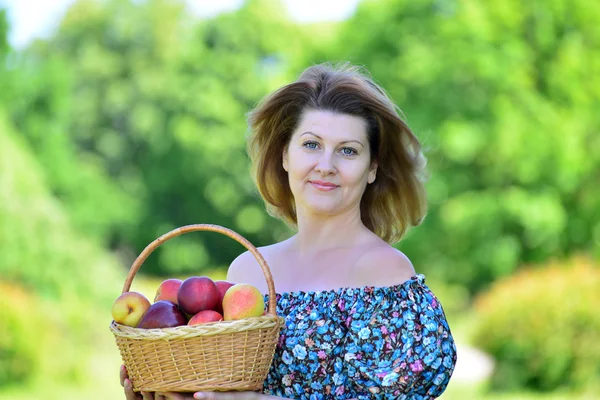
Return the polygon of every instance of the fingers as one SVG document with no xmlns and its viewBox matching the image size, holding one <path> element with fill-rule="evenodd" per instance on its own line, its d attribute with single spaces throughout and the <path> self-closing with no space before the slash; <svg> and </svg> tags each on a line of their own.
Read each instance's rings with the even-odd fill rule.
<svg viewBox="0 0 600 400">
<path fill-rule="evenodd" d="M 126 399 L 127 400 L 140 400 L 140 397 L 133 391 L 133 387 L 131 382 L 127 377 L 124 381 L 124 391 Z"/>
<path fill-rule="evenodd" d="M 200 400 L 255 400 L 263 397 L 261 394 L 253 391 L 249 391 L 239 392 L 197 392 L 193 394 L 193 399 Z"/>
<path fill-rule="evenodd" d="M 142 396 L 142 400 L 158 400 L 159 398 L 159 396 L 158 395 L 155 399 L 154 393 L 150 392 L 141 391 Z"/>
<path fill-rule="evenodd" d="M 214 392 L 196 392 L 193 398 L 197 400 L 232 400 L 236 399 L 241 398 L 241 392 L 224 392 L 220 393 Z"/>
<path fill-rule="evenodd" d="M 120 383 L 123 388 L 124 386 L 124 380 L 128 378 L 128 374 L 125 365 L 121 365 L 120 370 Z"/>
<path fill-rule="evenodd" d="M 193 399 L 210 400 L 225 400 L 246 399 L 242 396 L 244 392 L 218 392 L 220 393 L 214 392 L 195 392 L 193 398 Z"/>
<path fill-rule="evenodd" d="M 194 398 L 192 394 L 190 393 L 181 393 L 167 392 L 165 393 L 156 393 L 158 394 L 165 400 L 193 400 Z M 158 397 L 157 399 L 154 400 L 158 400 Z"/>
</svg>

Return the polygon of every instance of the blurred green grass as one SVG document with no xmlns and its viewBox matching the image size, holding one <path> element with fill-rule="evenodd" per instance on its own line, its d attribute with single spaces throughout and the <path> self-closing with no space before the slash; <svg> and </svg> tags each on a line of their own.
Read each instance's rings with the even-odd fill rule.
<svg viewBox="0 0 600 400">
<path fill-rule="evenodd" d="M 504 393 L 502 394 L 496 393 L 488 393 L 486 389 L 486 382 L 482 382 L 474 385 L 466 385 L 454 384 L 451 382 L 446 391 L 439 399 L 444 400 L 593 400 L 598 399 L 598 394 L 591 394 L 551 393 L 546 394 L 527 392 Z"/>
</svg>

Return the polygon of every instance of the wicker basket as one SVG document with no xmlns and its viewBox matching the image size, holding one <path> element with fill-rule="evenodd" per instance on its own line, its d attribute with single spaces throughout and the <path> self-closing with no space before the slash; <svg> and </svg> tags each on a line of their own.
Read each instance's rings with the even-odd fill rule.
<svg viewBox="0 0 600 400">
<path fill-rule="evenodd" d="M 140 266 L 153 251 L 163 243 L 172 238 L 192 231 L 211 231 L 220 233 L 234 239 L 246 247 L 254 256 L 259 263 L 267 281 L 269 294 L 268 309 L 265 316 L 232 321 L 224 321 L 201 325 L 156 329 L 146 329 L 134 328 L 112 322 L 110 326 L 135 391 L 169 391 L 182 392 L 205 391 L 236 391 L 261 389 L 268 373 L 284 319 L 276 315 L 276 300 L 274 284 L 270 270 L 263 257 L 251 243 L 232 230 L 217 225 L 197 224 L 180 227 L 163 235 L 148 245 L 132 264 L 124 285 L 122 292 L 129 291 L 133 279 Z"/>
</svg>

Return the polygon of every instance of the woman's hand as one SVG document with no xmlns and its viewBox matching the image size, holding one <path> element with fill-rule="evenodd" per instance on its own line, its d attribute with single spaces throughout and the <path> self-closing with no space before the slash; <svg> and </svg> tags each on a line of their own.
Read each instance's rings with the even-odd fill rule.
<svg viewBox="0 0 600 400">
<path fill-rule="evenodd" d="M 160 393 L 160 395 L 164 397 L 165 400 L 186 400 L 190 399 L 203 400 L 257 400 L 276 399 L 279 397 L 268 396 L 257 392 L 249 391 L 243 392 L 197 392 L 192 395 L 191 394 L 171 393 Z"/>
<path fill-rule="evenodd" d="M 156 396 L 154 393 L 141 391 L 140 394 L 136 394 L 133 390 L 132 384 L 128 377 L 128 373 L 124 365 L 122 365 L 120 371 L 120 382 L 124 389 L 126 400 L 163 400 L 172 399 L 166 397 L 162 394 L 157 393 Z M 186 397 L 171 397 L 175 400 L 184 400 L 193 399 L 191 394 Z"/>
<path fill-rule="evenodd" d="M 275 399 L 279 399 L 279 397 L 272 396 L 263 394 L 258 392 L 248 391 L 243 392 L 198 392 L 194 393 L 194 399 L 201 400 L 258 400 Z"/>
<path fill-rule="evenodd" d="M 249 392 L 198 392 L 193 394 L 189 393 L 175 393 L 171 392 L 163 393 L 156 393 L 157 399 L 172 400 L 245 400 L 251 400 L 276 399 L 277 397 L 268 396 L 255 392 L 247 391 Z"/>
<path fill-rule="evenodd" d="M 276 399 L 279 397 L 264 395 L 257 392 L 248 391 L 244 392 L 207 392 L 187 393 L 161 392 L 157 393 L 145 392 L 141 392 L 137 395 L 133 390 L 132 384 L 128 377 L 128 372 L 123 364 L 120 371 L 120 381 L 124 389 L 126 400 L 192 400 L 196 399 L 200 400 L 257 400 Z"/>
</svg>

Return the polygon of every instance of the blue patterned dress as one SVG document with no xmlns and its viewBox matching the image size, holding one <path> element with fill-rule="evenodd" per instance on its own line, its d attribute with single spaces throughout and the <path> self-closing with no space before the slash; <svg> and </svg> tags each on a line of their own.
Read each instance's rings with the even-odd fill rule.
<svg viewBox="0 0 600 400">
<path fill-rule="evenodd" d="M 441 395 L 448 383 L 456 363 L 456 348 L 441 304 L 426 285 L 424 276 L 419 273 L 404 283 L 387 287 L 374 287 L 370 286 L 313 292 L 292 292 L 277 294 L 277 313 L 285 317 L 286 323 L 275 352 L 274 360 L 263 389 L 263 393 L 292 399 L 397 399 L 416 400 L 433 399 Z"/>
</svg>

